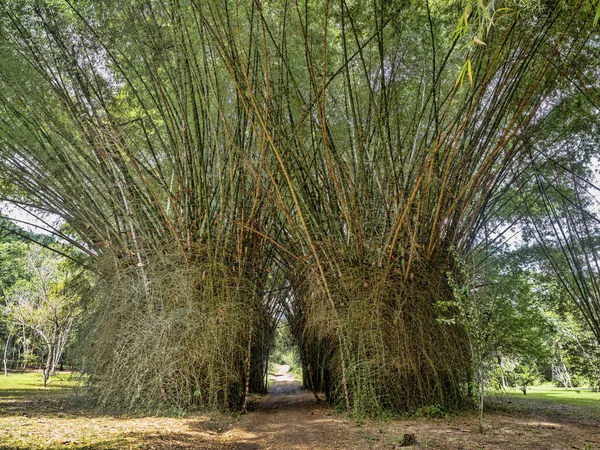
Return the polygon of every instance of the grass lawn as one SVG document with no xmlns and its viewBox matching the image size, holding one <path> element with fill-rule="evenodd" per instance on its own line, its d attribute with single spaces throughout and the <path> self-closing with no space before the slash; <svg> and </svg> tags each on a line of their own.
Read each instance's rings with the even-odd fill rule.
<svg viewBox="0 0 600 450">
<path fill-rule="evenodd" d="M 590 388 L 562 388 L 549 384 L 529 387 L 525 396 L 521 391 L 513 389 L 506 391 L 491 390 L 487 392 L 487 408 L 493 411 L 501 411 L 511 413 L 520 413 L 524 414 L 533 413 L 537 411 L 554 416 L 560 416 L 584 419 L 600 420 L 600 392 L 592 392 Z"/>
<path fill-rule="evenodd" d="M 41 372 L 34 371 L 30 372 L 9 372 L 8 376 L 4 376 L 4 373 L 0 374 L 0 396 L 4 400 L 12 398 L 20 398 L 32 395 L 42 397 L 55 397 L 60 393 L 70 393 L 75 386 L 79 384 L 78 379 L 79 377 L 68 372 L 58 372 L 48 380 L 47 387 L 43 388 L 43 381 Z"/>
<path fill-rule="evenodd" d="M 546 384 L 538 386 L 528 387 L 526 396 L 519 390 L 511 390 L 506 392 L 500 391 L 489 391 L 490 395 L 495 396 L 515 398 L 527 398 L 547 403 L 596 408 L 600 408 L 600 392 L 594 392 L 589 388 L 562 388 L 549 384 Z"/>
<path fill-rule="evenodd" d="M 0 375 L 0 450 L 42 450 L 75 449 L 80 450 L 139 449 L 143 448 L 154 449 L 193 448 L 220 448 L 212 430 L 226 429 L 231 421 L 230 417 L 216 415 L 212 418 L 198 415 L 182 418 L 101 414 L 75 401 L 74 396 L 79 377 L 66 372 L 51 377 L 46 388 L 42 386 L 42 372 L 13 372 L 7 377 Z"/>
<path fill-rule="evenodd" d="M 570 389 L 561 388 L 550 385 L 543 385 L 541 386 L 535 386 L 527 390 L 527 395 L 538 400 L 546 401 L 552 403 L 568 404 L 569 405 L 600 408 L 600 392 L 594 392 L 589 388 L 568 388 Z"/>
</svg>

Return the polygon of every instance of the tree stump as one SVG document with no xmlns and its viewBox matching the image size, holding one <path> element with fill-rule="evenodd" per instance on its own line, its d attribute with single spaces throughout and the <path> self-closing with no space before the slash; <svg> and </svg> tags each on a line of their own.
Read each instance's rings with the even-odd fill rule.
<svg viewBox="0 0 600 450">
<path fill-rule="evenodd" d="M 408 433 L 404 434 L 403 439 L 399 446 L 402 447 L 406 447 L 416 445 L 418 445 L 418 441 L 416 439 L 415 435 L 411 433 Z"/>
</svg>

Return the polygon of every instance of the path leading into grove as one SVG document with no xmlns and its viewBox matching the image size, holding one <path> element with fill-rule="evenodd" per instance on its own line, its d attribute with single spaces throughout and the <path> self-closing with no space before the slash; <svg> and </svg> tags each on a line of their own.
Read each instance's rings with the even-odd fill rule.
<svg viewBox="0 0 600 450">
<path fill-rule="evenodd" d="M 300 384 L 286 366 L 276 366 L 276 373 L 269 378 L 274 382 L 269 388 L 269 394 L 253 405 L 252 413 L 246 416 L 234 427 L 221 435 L 221 445 L 228 449 L 271 449 L 275 450 L 308 449 L 395 449 L 426 448 L 454 450 L 470 448 L 503 449 L 600 449 L 600 423 L 596 420 L 583 420 L 574 417 L 566 420 L 553 420 L 545 414 L 505 416 L 501 415 L 487 415 L 485 434 L 479 433 L 476 417 L 468 416 L 443 419 L 422 419 L 385 423 L 375 421 L 361 425 L 352 420 L 336 414 L 330 409 L 318 404 L 310 391 L 300 390 Z M 415 446 L 403 446 L 403 433 L 414 434 L 419 441 Z"/>
<path fill-rule="evenodd" d="M 225 445 L 229 444 L 231 449 L 275 449 L 279 450 L 300 449 L 366 449 L 374 447 L 357 435 L 352 425 L 332 413 L 332 411 L 318 404 L 310 391 L 302 390 L 300 383 L 289 370 L 289 366 L 275 365 L 276 374 L 269 377 L 273 382 L 269 389 L 269 393 L 252 407 L 252 413 L 235 428 L 221 436 Z"/>
</svg>

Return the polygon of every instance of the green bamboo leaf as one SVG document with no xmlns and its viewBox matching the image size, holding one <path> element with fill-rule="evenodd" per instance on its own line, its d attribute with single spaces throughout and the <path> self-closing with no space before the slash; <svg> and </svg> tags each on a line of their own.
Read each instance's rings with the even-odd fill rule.
<svg viewBox="0 0 600 450">
<path fill-rule="evenodd" d="M 457 79 L 455 83 L 455 87 L 459 85 L 460 83 L 462 86 L 462 83 L 464 76 L 466 68 L 466 65 L 464 65 L 462 66 Z"/>
<path fill-rule="evenodd" d="M 455 39 L 467 33 L 469 28 L 468 17 L 469 13 L 468 6 L 464 11 L 459 20 L 452 34 L 453 38 Z"/>
<path fill-rule="evenodd" d="M 470 85 L 472 88 L 473 84 L 472 69 L 471 65 L 471 61 L 469 58 L 466 63 L 467 67 L 467 72 L 469 80 Z"/>
<path fill-rule="evenodd" d="M 596 7 L 596 11 L 594 19 L 594 26 L 598 26 L 597 25 L 600 19 L 600 3 L 599 1 Z"/>
<path fill-rule="evenodd" d="M 490 21 L 492 20 L 492 18 L 489 13 L 487 7 L 484 5 L 483 0 L 478 0 L 479 5 L 486 19 Z"/>
</svg>

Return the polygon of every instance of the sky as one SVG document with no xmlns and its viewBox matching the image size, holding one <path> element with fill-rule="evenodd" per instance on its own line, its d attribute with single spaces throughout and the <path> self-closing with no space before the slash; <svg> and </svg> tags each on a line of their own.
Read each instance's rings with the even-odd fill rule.
<svg viewBox="0 0 600 450">
<path fill-rule="evenodd" d="M 62 219 L 58 216 L 46 213 L 40 211 L 32 210 L 33 214 L 29 213 L 24 209 L 4 201 L 0 201 L 0 216 L 3 216 L 13 220 L 17 225 L 26 230 L 29 231 L 42 234 L 52 234 L 48 230 L 48 226 L 34 216 L 40 217 L 46 222 L 54 227 L 58 227 L 63 223 Z"/>
</svg>

